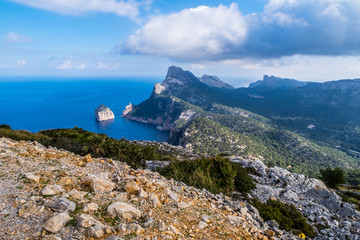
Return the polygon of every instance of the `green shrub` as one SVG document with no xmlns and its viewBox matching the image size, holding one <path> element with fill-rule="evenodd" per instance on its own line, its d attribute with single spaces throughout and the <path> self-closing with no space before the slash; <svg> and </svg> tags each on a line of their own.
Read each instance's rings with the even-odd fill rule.
<svg viewBox="0 0 360 240">
<path fill-rule="evenodd" d="M 189 185 L 199 188 L 204 188 L 213 193 L 218 193 L 231 194 L 232 191 L 236 190 L 245 193 L 254 188 L 255 186 L 250 176 L 248 176 L 247 171 L 238 164 L 231 163 L 229 159 L 226 159 L 219 156 L 214 157 L 197 159 L 193 161 L 177 161 L 173 162 L 167 167 L 161 171 L 163 175 L 174 178 L 176 180 L 184 182 Z"/>
<path fill-rule="evenodd" d="M 315 238 L 316 234 L 312 226 L 308 224 L 306 220 L 302 215 L 295 207 L 294 205 L 289 205 L 278 201 L 270 200 L 269 199 L 266 203 L 262 203 L 256 199 L 251 202 L 259 211 L 261 216 L 265 221 L 270 220 L 275 220 L 279 224 L 280 228 L 289 231 L 293 230 L 294 231 L 300 231 L 307 236 Z"/>
<path fill-rule="evenodd" d="M 321 176 L 321 178 L 325 183 L 328 187 L 335 188 L 337 185 L 345 183 L 345 176 L 343 170 L 339 168 L 332 169 L 330 168 L 325 168 L 327 169 L 320 170 Z"/>
</svg>

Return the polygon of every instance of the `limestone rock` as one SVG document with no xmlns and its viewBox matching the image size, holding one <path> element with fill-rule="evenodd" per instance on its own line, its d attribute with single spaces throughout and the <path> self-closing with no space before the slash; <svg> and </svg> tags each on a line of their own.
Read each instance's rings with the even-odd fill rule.
<svg viewBox="0 0 360 240">
<path fill-rule="evenodd" d="M 83 212 L 91 212 L 96 211 L 98 210 L 98 206 L 97 204 L 92 202 L 93 203 L 88 203 L 84 205 Z"/>
<path fill-rule="evenodd" d="M 61 186 L 57 185 L 47 185 L 41 192 L 42 195 L 47 196 L 55 195 L 61 193 L 65 191 Z"/>
<path fill-rule="evenodd" d="M 23 205 L 19 208 L 18 215 L 21 217 L 25 217 L 35 215 L 39 215 L 44 212 L 44 206 L 38 206 L 31 203 L 27 203 Z"/>
<path fill-rule="evenodd" d="M 99 174 L 95 175 L 90 175 L 85 178 L 83 182 L 84 182 L 85 185 L 89 185 L 91 191 L 94 192 L 108 192 L 112 191 L 115 187 L 115 183 L 109 180 L 107 175 L 103 174 Z"/>
<path fill-rule="evenodd" d="M 55 199 L 51 205 L 49 206 L 53 211 L 60 212 L 65 212 L 69 213 L 75 210 L 76 206 L 75 203 L 65 198 L 58 198 L 60 199 Z"/>
<path fill-rule="evenodd" d="M 89 227 L 87 230 L 87 236 L 91 238 L 102 238 L 105 234 L 104 230 L 103 230 L 102 226 L 98 225 L 96 225 Z"/>
<path fill-rule="evenodd" d="M 114 113 L 106 106 L 102 104 L 95 110 L 96 121 L 104 121 L 114 119 Z"/>
<path fill-rule="evenodd" d="M 77 226 L 80 227 L 87 228 L 93 225 L 98 224 L 98 221 L 91 216 L 86 214 L 81 214 L 77 219 Z"/>
<path fill-rule="evenodd" d="M 131 223 L 127 224 L 126 223 L 122 223 L 115 227 L 116 230 L 122 232 L 124 234 L 130 234 L 132 233 L 138 235 L 144 232 L 144 228 L 143 228 L 139 225 L 135 223 Z"/>
<path fill-rule="evenodd" d="M 40 177 L 34 174 L 34 173 L 28 172 L 30 173 L 25 173 L 24 175 L 26 178 L 35 182 L 38 183 L 40 182 Z"/>
<path fill-rule="evenodd" d="M 141 189 L 140 188 L 138 196 L 141 198 L 148 198 L 148 194 L 145 190 Z"/>
<path fill-rule="evenodd" d="M 151 201 L 153 205 L 154 208 L 160 206 L 161 206 L 160 200 L 159 199 L 157 195 L 155 194 L 150 194 L 149 201 Z"/>
<path fill-rule="evenodd" d="M 72 219 L 68 214 L 64 212 L 54 216 L 47 220 L 44 226 L 43 225 L 44 229 L 50 232 L 55 233 L 61 230 L 66 224 L 66 223 Z"/>
<path fill-rule="evenodd" d="M 110 205 L 107 210 L 108 215 L 112 217 L 116 217 L 128 219 L 136 219 L 140 217 L 141 216 L 141 212 L 137 209 L 132 206 L 132 205 L 125 203 L 119 202 L 115 202 Z"/>
<path fill-rule="evenodd" d="M 140 189 L 138 185 L 135 182 L 131 181 L 133 182 L 128 182 L 125 187 L 125 189 L 129 197 L 132 195 L 138 195 L 138 193 Z"/>
<path fill-rule="evenodd" d="M 178 201 L 178 197 L 176 193 L 172 191 L 171 191 L 168 187 L 165 191 L 166 194 L 173 200 L 177 202 Z"/>
</svg>

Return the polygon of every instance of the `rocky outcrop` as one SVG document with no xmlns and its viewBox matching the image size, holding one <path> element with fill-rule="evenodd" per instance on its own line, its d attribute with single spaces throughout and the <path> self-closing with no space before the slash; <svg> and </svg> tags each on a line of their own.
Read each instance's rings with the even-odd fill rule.
<svg viewBox="0 0 360 240">
<path fill-rule="evenodd" d="M 253 83 L 250 83 L 249 88 L 262 87 L 260 88 L 276 89 L 289 90 L 295 88 L 304 86 L 308 83 L 307 82 L 303 82 L 292 79 L 282 78 L 271 75 L 272 76 L 264 75 L 263 80 L 259 80 Z"/>
<path fill-rule="evenodd" d="M 207 191 L 188 186 L 183 183 L 167 179 L 155 172 L 140 169 L 136 170 L 123 163 L 108 159 L 84 158 L 66 151 L 62 151 L 52 148 L 37 147 L 36 143 L 22 141 L 18 142 L 4 138 L 0 138 L 0 235 L 2 239 L 108 239 L 126 239 L 130 235 L 138 239 L 270 239 L 269 226 L 261 220 L 259 215 L 250 204 L 242 201 L 233 201 L 228 197 L 221 194 L 214 195 Z M 293 235 L 283 232 L 282 235 L 276 235 L 271 239 L 296 239 Z M 41 176 L 39 181 L 28 180 L 24 175 L 29 172 L 37 176 Z M 43 195 L 43 189 L 49 192 Z"/>
<path fill-rule="evenodd" d="M 110 120 L 114 119 L 114 113 L 106 106 L 102 104 L 95 110 L 95 116 L 97 121 L 103 121 Z"/>
<path fill-rule="evenodd" d="M 332 190 L 327 188 L 323 182 L 317 179 L 309 178 L 301 174 L 292 173 L 284 169 L 277 167 L 268 167 L 260 160 L 252 160 L 237 158 L 231 158 L 231 161 L 238 163 L 248 168 L 255 170 L 256 174 L 251 176 L 257 181 L 257 188 L 250 193 L 250 198 L 256 198 L 263 202 L 273 198 L 286 203 L 292 204 L 307 218 L 308 222 L 314 226 L 319 228 L 319 236 L 314 239 L 360 239 L 360 213 L 355 209 L 353 205 L 343 202 L 341 198 Z"/>
<path fill-rule="evenodd" d="M 211 87 L 223 88 L 230 89 L 235 89 L 232 86 L 222 81 L 219 77 L 215 76 L 206 75 L 206 74 L 201 77 L 198 79 L 202 82 Z"/>
</svg>

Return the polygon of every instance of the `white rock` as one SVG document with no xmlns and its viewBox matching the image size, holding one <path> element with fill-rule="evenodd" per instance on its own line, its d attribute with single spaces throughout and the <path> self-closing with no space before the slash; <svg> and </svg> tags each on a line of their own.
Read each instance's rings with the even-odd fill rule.
<svg viewBox="0 0 360 240">
<path fill-rule="evenodd" d="M 202 221 L 200 221 L 198 225 L 198 228 L 201 229 L 202 229 L 208 226 L 208 224 L 206 222 Z"/>
<path fill-rule="evenodd" d="M 101 225 L 96 225 L 89 227 L 87 231 L 87 233 L 88 237 L 93 238 L 101 238 L 103 237 L 105 233 Z"/>
<path fill-rule="evenodd" d="M 67 213 L 61 213 L 47 220 L 43 228 L 50 232 L 55 233 L 61 230 L 66 224 L 66 223 L 72 219 Z"/>
<path fill-rule="evenodd" d="M 91 216 L 86 214 L 81 214 L 77 219 L 77 226 L 80 227 L 87 228 L 91 226 L 99 223 L 98 221 Z"/>
<path fill-rule="evenodd" d="M 99 174 L 95 175 L 90 175 L 84 178 L 83 182 L 85 185 L 89 185 L 91 191 L 94 192 L 108 192 L 112 191 L 115 187 L 115 183 L 111 181 L 110 180 L 106 174 Z"/>
<path fill-rule="evenodd" d="M 126 203 L 120 202 L 115 202 L 110 205 L 107 210 L 108 215 L 112 217 L 116 217 L 128 219 L 136 219 L 140 217 L 141 216 L 141 212 L 137 209 L 135 208 L 131 205 Z"/>
<path fill-rule="evenodd" d="M 114 119 L 114 113 L 109 109 L 111 108 L 106 107 L 106 106 L 102 104 L 95 110 L 95 114 L 97 121 L 104 121 Z"/>
<path fill-rule="evenodd" d="M 84 209 L 83 207 L 83 212 L 89 212 L 96 211 L 98 210 L 98 206 L 97 204 L 92 202 L 93 203 L 89 203 L 85 204 Z"/>
<path fill-rule="evenodd" d="M 168 187 L 165 191 L 166 194 L 173 200 L 177 202 L 178 201 L 178 197 L 176 193 L 172 191 L 171 191 Z"/>
<path fill-rule="evenodd" d="M 35 182 L 38 183 L 40 182 L 40 177 L 32 173 L 25 173 L 24 175 L 26 178 Z"/>
<path fill-rule="evenodd" d="M 61 186 L 57 185 L 47 185 L 41 192 L 42 195 L 46 196 L 55 195 L 61 193 L 65 191 Z"/>
</svg>

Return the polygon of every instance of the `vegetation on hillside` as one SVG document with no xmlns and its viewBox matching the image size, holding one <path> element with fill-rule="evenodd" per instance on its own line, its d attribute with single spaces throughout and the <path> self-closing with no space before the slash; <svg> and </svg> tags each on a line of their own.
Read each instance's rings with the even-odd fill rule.
<svg viewBox="0 0 360 240">
<path fill-rule="evenodd" d="M 160 172 L 167 177 L 171 177 L 178 181 L 181 181 L 189 185 L 199 188 L 204 188 L 213 193 L 219 193 L 221 192 L 225 194 L 230 195 L 234 190 L 239 192 L 246 193 L 255 188 L 256 186 L 252 179 L 248 174 L 247 170 L 240 166 L 239 164 L 231 163 L 229 159 L 223 158 L 219 156 L 214 157 L 203 158 L 192 161 L 174 161 Z"/>
<path fill-rule="evenodd" d="M 278 201 L 272 200 L 268 200 L 267 202 L 263 203 L 256 199 L 251 202 L 259 211 L 260 215 L 265 221 L 270 220 L 274 220 L 278 223 L 280 228 L 289 231 L 293 230 L 293 232 L 297 234 L 302 233 L 309 237 L 315 237 L 316 233 L 311 225 L 308 224 L 306 220 L 302 215 L 296 208 L 296 206 L 283 203 Z"/>
<path fill-rule="evenodd" d="M 132 167 L 136 168 L 145 166 L 144 160 L 170 160 L 175 158 L 170 153 L 167 155 L 159 152 L 158 148 L 155 146 L 142 146 L 123 139 L 118 140 L 107 136 L 104 134 L 98 134 L 84 130 L 80 128 L 68 129 L 58 129 L 42 131 L 38 133 L 31 133 L 27 131 L 19 130 L 12 130 L 8 125 L 0 125 L 0 137 L 7 137 L 16 140 L 36 141 L 46 146 L 50 146 L 70 151 L 83 156 L 89 154 L 94 157 L 103 157 L 110 158 L 128 163 Z"/>
<path fill-rule="evenodd" d="M 340 184 L 344 184 L 345 182 L 345 176 L 343 170 L 340 168 L 330 169 L 332 168 L 328 168 L 320 170 L 321 176 L 321 180 L 323 180 L 326 185 L 331 188 L 334 188 Z"/>
</svg>

